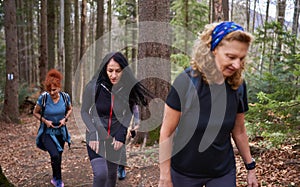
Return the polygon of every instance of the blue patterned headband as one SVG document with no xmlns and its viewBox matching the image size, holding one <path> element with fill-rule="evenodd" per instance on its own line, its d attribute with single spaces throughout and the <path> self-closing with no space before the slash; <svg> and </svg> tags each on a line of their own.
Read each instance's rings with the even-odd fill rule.
<svg viewBox="0 0 300 187">
<path fill-rule="evenodd" d="M 244 31 L 243 27 L 233 22 L 230 22 L 226 21 L 221 23 L 214 28 L 212 35 L 211 47 L 211 51 L 213 51 L 223 38 L 228 34 L 234 31 L 239 30 Z"/>
</svg>

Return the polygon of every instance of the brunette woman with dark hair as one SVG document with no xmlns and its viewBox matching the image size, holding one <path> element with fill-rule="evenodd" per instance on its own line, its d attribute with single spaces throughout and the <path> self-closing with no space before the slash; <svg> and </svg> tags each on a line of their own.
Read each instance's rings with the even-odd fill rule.
<svg viewBox="0 0 300 187">
<path fill-rule="evenodd" d="M 93 78 L 88 84 L 85 89 L 83 97 L 83 102 L 81 110 L 82 118 L 87 127 L 86 140 L 87 138 L 87 148 L 94 175 L 93 184 L 94 187 L 112 187 L 116 185 L 117 172 L 117 168 L 119 164 L 121 165 L 125 163 L 120 163 L 120 157 L 121 149 L 125 143 L 127 133 L 127 129 L 133 115 L 133 112 L 137 110 L 138 106 L 146 106 L 148 102 L 152 97 L 146 88 L 142 84 L 137 81 L 128 65 L 128 61 L 121 52 L 114 52 L 106 55 L 100 67 L 100 72 L 98 76 Z"/>
<path fill-rule="evenodd" d="M 68 132 L 66 127 L 66 123 L 72 111 L 71 101 L 69 95 L 66 93 L 61 91 L 61 82 L 63 77 L 61 73 L 54 68 L 47 73 L 45 82 L 44 83 L 45 89 L 46 91 L 39 96 L 38 100 L 33 112 L 33 115 L 41 122 L 36 141 L 38 147 L 43 150 L 48 152 L 50 156 L 53 175 L 50 183 L 57 187 L 62 187 L 65 185 L 62 181 L 61 170 L 62 154 L 64 147 L 65 142 L 68 142 L 70 145 L 70 136 Z"/>
</svg>

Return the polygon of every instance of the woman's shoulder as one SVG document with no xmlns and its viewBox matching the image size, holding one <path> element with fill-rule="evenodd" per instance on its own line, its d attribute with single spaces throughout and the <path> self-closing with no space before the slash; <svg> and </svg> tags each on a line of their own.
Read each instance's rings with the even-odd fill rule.
<svg viewBox="0 0 300 187">
<path fill-rule="evenodd" d="M 37 100 L 37 104 L 41 106 L 42 104 L 46 102 L 48 96 L 49 97 L 50 97 L 49 93 L 45 91 L 43 91 L 39 96 Z"/>
</svg>

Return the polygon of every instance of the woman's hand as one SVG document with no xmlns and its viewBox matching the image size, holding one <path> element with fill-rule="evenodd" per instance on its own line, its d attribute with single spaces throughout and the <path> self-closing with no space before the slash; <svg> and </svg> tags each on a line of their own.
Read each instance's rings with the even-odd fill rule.
<svg viewBox="0 0 300 187">
<path fill-rule="evenodd" d="M 259 186 L 257 181 L 255 173 L 255 169 L 251 170 L 248 171 L 247 179 L 248 187 L 257 187 Z"/>
<path fill-rule="evenodd" d="M 52 123 L 54 122 L 44 119 L 43 123 L 44 121 L 44 123 L 47 127 L 48 128 L 55 128 L 53 124 Z"/>
<path fill-rule="evenodd" d="M 99 152 L 99 141 L 89 141 L 89 147 L 98 154 Z"/>
<path fill-rule="evenodd" d="M 59 122 L 60 122 L 60 126 L 59 124 L 58 128 L 64 125 L 66 125 L 66 118 L 62 118 Z"/>
<path fill-rule="evenodd" d="M 112 146 L 113 145 L 114 146 L 114 150 L 116 150 L 116 151 L 120 149 L 120 148 L 125 144 L 119 141 L 115 140 L 115 138 L 113 138 Z"/>
</svg>

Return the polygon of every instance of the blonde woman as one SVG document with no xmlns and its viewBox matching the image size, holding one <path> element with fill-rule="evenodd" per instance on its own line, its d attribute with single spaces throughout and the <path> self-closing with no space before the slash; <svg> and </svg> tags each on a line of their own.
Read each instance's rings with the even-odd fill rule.
<svg viewBox="0 0 300 187">
<path fill-rule="evenodd" d="M 233 22 L 221 22 L 207 25 L 204 31 L 200 34 L 199 38 L 195 43 L 192 56 L 191 66 L 178 76 L 174 82 L 166 101 L 163 121 L 160 134 L 160 176 L 159 187 L 181 186 L 216 187 L 220 186 L 225 187 L 232 187 L 236 186 L 236 172 L 235 159 L 233 149 L 231 142 L 231 136 L 236 145 L 248 171 L 247 181 L 249 186 L 254 187 L 259 186 L 255 174 L 255 162 L 250 153 L 248 139 L 244 122 L 244 114 L 248 109 L 246 90 L 246 86 L 242 78 L 242 74 L 246 57 L 253 37 L 248 33 L 239 25 Z M 238 94 L 238 88 L 241 90 L 242 94 Z"/>
</svg>

